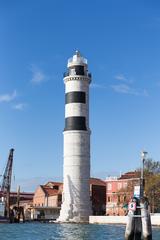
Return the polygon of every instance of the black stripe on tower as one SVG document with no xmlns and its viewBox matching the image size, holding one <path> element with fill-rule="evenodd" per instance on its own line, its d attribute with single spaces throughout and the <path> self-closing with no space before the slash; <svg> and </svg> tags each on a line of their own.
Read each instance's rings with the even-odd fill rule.
<svg viewBox="0 0 160 240">
<path fill-rule="evenodd" d="M 75 116 L 73 117 L 69 117 L 65 118 L 65 127 L 64 131 L 71 130 L 82 130 L 86 131 L 87 130 L 86 125 L 86 119 L 85 117 Z"/>
<path fill-rule="evenodd" d="M 72 91 L 74 92 L 69 92 L 65 94 L 65 104 L 72 103 L 86 103 L 86 97 L 85 92 L 77 91 Z"/>
</svg>

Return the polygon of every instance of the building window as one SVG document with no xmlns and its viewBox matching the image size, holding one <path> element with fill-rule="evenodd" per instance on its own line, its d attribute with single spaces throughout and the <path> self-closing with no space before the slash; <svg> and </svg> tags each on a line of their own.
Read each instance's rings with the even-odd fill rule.
<svg viewBox="0 0 160 240">
<path fill-rule="evenodd" d="M 121 201 L 119 194 L 118 196 L 118 202 L 120 202 L 120 199 Z"/>
<path fill-rule="evenodd" d="M 118 189 L 119 191 L 122 187 L 122 183 L 118 183 Z"/>
<path fill-rule="evenodd" d="M 108 202 L 111 202 L 111 197 L 108 197 Z"/>
<path fill-rule="evenodd" d="M 62 195 L 60 193 L 58 196 L 58 201 L 60 201 L 61 203 L 62 199 Z"/>
<path fill-rule="evenodd" d="M 127 182 L 124 182 L 123 184 L 123 188 L 127 188 Z"/>
<path fill-rule="evenodd" d="M 112 185 L 113 184 L 109 183 L 107 184 L 108 190 L 112 190 Z"/>
</svg>

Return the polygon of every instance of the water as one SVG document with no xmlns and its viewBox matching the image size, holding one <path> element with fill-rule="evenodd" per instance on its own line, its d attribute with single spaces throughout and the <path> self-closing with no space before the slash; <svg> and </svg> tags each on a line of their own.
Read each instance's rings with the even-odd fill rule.
<svg viewBox="0 0 160 240">
<path fill-rule="evenodd" d="M 60 240 L 64 239 L 69 240 L 124 240 L 124 236 L 125 226 L 117 225 L 101 225 L 93 224 L 95 225 L 83 224 L 51 224 L 31 223 L 27 223 L 23 224 L 0 224 L 0 240 Z M 153 240 L 159 240 L 160 238 L 160 228 L 153 228 Z"/>
</svg>

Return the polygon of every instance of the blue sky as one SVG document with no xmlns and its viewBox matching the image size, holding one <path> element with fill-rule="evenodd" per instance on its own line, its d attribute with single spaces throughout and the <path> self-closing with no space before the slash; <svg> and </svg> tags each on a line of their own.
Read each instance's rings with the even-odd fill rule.
<svg viewBox="0 0 160 240">
<path fill-rule="evenodd" d="M 22 1 L 0 0 L 0 7 L 0 145 L 0 169 L 2 173 L 8 156 L 8 152 L 11 147 L 15 147 L 14 168 L 15 181 L 13 181 L 13 188 L 20 183 L 23 190 L 33 190 L 37 184 L 41 184 L 49 179 L 62 180 L 63 152 L 64 105 L 64 94 L 63 73 L 66 69 L 67 59 L 72 56 L 75 50 L 79 49 L 89 63 L 89 69 L 93 76 L 90 92 L 90 126 L 92 131 L 91 144 L 91 170 L 92 176 L 104 178 L 109 175 L 113 175 L 137 168 L 140 164 L 140 150 L 146 149 L 154 160 L 160 160 L 160 113 L 159 109 L 160 95 L 160 5 L 159 1 L 149 0 L 144 1 L 138 0 L 133 1 L 123 0 L 100 0 L 88 1 L 82 0 L 78 2 L 70 0 L 39 0 L 35 1 L 27 0 Z"/>
</svg>

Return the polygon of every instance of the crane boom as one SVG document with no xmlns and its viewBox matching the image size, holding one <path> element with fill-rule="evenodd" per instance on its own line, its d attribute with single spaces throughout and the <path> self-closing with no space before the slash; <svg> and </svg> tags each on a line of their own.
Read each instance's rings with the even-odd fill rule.
<svg viewBox="0 0 160 240">
<path fill-rule="evenodd" d="M 3 196 L 5 201 L 5 205 L 6 213 L 7 217 L 10 217 L 10 195 L 11 181 L 12 173 L 13 159 L 13 155 L 14 149 L 12 149 L 14 148 L 10 149 L 9 155 L 7 163 L 3 177 L 1 189 L 2 193 Z"/>
</svg>

